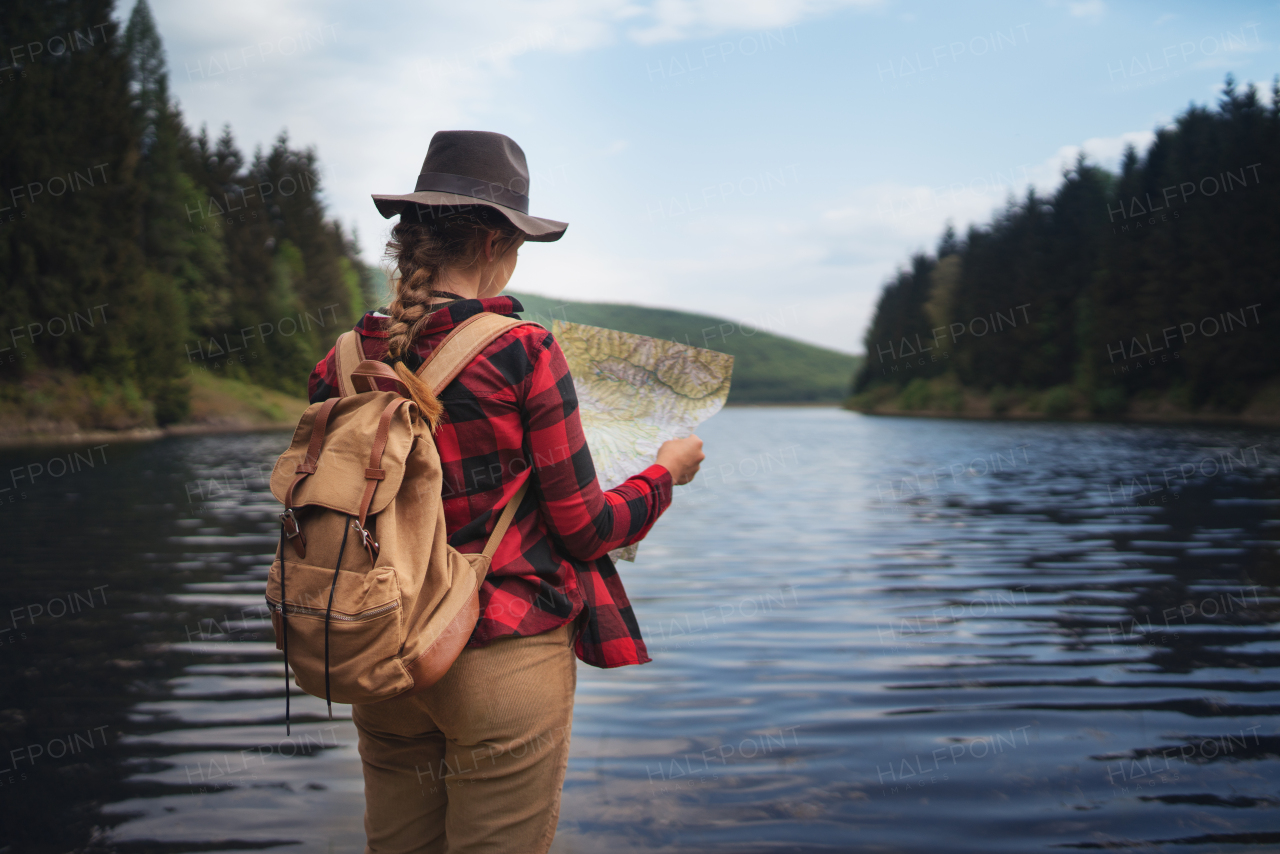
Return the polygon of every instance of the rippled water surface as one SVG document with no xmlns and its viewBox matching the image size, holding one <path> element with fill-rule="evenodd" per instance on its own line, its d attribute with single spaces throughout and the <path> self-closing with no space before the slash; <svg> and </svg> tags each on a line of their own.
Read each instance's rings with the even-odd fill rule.
<svg viewBox="0 0 1280 854">
<path fill-rule="evenodd" d="M 720 413 L 702 429 L 710 459 L 622 572 L 655 662 L 606 672 L 580 665 L 571 759 L 555 852 L 1015 852 L 1087 849 L 1216 852 L 1280 849 L 1280 729 L 1277 725 L 1280 440 L 1272 433 L 1227 429 L 1057 424 L 1005 424 L 874 418 L 825 409 L 738 409 Z M 293 737 L 283 731 L 283 671 L 260 605 L 277 512 L 264 478 L 287 436 L 257 433 L 86 448 L 7 451 L 0 460 L 0 522 L 4 565 L 0 583 L 0 852 L 361 851 L 361 772 L 347 708 L 328 721 L 321 700 L 295 698 Z"/>
</svg>

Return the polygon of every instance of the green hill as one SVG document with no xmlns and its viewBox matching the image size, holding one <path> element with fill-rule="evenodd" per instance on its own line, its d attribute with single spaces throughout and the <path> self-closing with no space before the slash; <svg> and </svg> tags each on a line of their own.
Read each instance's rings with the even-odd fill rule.
<svg viewBox="0 0 1280 854">
<path fill-rule="evenodd" d="M 522 316 L 546 324 L 555 319 L 675 341 L 734 355 L 735 361 L 729 404 L 838 402 L 845 399 L 851 378 L 863 359 L 780 336 L 721 318 L 673 310 L 622 304 L 577 302 L 513 292 L 527 310 Z"/>
</svg>

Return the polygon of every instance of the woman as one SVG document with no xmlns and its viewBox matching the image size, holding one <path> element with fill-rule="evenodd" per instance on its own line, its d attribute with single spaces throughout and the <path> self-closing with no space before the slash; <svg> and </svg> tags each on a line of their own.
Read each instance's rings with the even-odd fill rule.
<svg viewBox="0 0 1280 854">
<path fill-rule="evenodd" d="M 353 707 L 365 777 L 367 852 L 500 852 L 506 854 L 547 851 L 554 835 L 567 762 L 577 658 L 603 668 L 650 661 L 625 593 L 607 552 L 641 540 L 671 501 L 671 485 L 690 482 L 704 457 L 697 437 L 666 442 L 654 465 L 605 493 L 596 480 L 564 354 L 550 333 L 537 326 L 518 326 L 491 343 L 436 400 L 413 372 L 454 327 L 480 311 L 510 315 L 523 310 L 515 298 L 500 296 L 515 269 L 523 241 L 557 241 L 568 225 L 528 215 L 528 173 L 522 149 L 502 134 L 451 130 L 433 136 L 414 194 L 373 197 L 384 217 L 401 215 L 387 248 L 396 268 L 393 299 L 385 314 L 371 311 L 355 326 L 366 358 L 387 361 L 406 382 L 425 415 L 440 418 L 435 435 L 444 470 L 443 499 L 450 544 L 464 552 L 480 552 L 500 510 L 527 480 L 531 486 L 480 590 L 481 615 L 467 648 L 440 682 L 420 695 Z M 331 351 L 311 376 L 311 402 L 337 395 L 336 356 Z"/>
</svg>

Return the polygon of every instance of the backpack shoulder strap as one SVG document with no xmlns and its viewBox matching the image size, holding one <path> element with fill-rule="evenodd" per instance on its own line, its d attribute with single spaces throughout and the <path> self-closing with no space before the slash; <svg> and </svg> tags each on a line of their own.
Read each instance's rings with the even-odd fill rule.
<svg viewBox="0 0 1280 854">
<path fill-rule="evenodd" d="M 345 397 L 356 393 L 352 380 L 351 374 L 365 359 L 359 334 L 353 329 L 339 336 L 335 345 L 336 369 L 338 376 L 339 396 Z"/>
<path fill-rule="evenodd" d="M 529 486 L 527 479 L 504 508 L 483 550 L 483 554 L 492 561 L 494 557 L 498 547 L 513 521 L 516 513 L 525 496 Z"/>
<path fill-rule="evenodd" d="M 417 371 L 418 376 L 438 395 L 450 384 L 474 358 L 500 336 L 511 329 L 523 325 L 540 326 L 532 321 L 519 320 L 488 312 L 474 315 L 454 328 Z"/>
<path fill-rule="evenodd" d="M 418 370 L 417 375 L 438 395 L 448 386 L 475 357 L 505 332 L 522 325 L 541 326 L 533 322 L 515 319 L 488 312 L 474 315 L 456 326 Z M 527 479 L 504 508 L 483 550 L 483 554 L 491 560 L 512 522 L 529 486 Z"/>
</svg>

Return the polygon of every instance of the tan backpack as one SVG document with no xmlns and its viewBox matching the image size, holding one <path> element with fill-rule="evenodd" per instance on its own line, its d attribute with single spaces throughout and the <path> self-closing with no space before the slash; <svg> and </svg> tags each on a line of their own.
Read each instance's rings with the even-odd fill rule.
<svg viewBox="0 0 1280 854">
<path fill-rule="evenodd" d="M 279 549 L 270 571 L 265 595 L 279 647 L 285 654 L 286 728 L 289 724 L 289 669 L 303 691 L 333 703 L 371 703 L 424 690 L 442 678 L 467 643 L 479 616 L 479 590 L 497 548 L 525 494 L 527 483 L 506 506 L 481 554 L 461 554 L 447 544 L 443 507 L 441 461 L 430 430 L 393 370 L 381 362 L 364 360 L 357 332 L 347 332 L 336 344 L 340 396 L 310 406 L 301 418 L 290 446 L 273 468 L 270 491 L 284 504 Z M 483 312 L 458 325 L 417 372 L 437 396 L 488 344 L 505 332 L 526 322 Z M 402 393 L 377 391 L 374 378 L 393 379 Z"/>
</svg>

